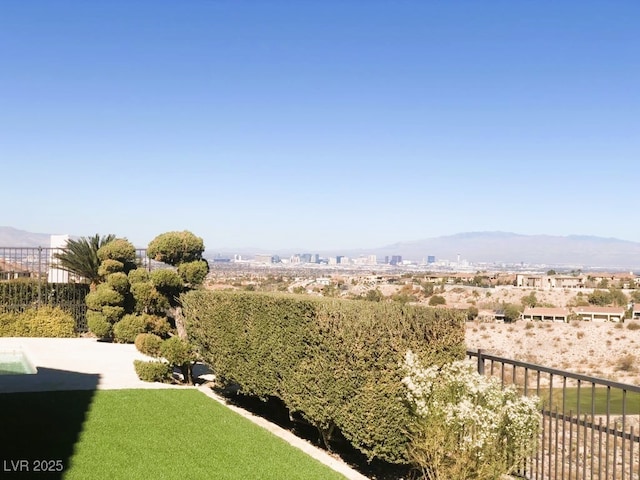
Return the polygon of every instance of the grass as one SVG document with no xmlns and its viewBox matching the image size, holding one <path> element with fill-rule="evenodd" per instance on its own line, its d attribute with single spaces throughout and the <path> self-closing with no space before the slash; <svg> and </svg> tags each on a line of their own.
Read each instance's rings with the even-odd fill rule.
<svg viewBox="0 0 640 480">
<path fill-rule="evenodd" d="M 602 387 L 597 387 L 593 396 L 595 415 L 604 415 L 607 411 L 607 389 Z M 623 395 L 622 390 L 614 389 L 610 389 L 610 400 L 609 413 L 612 415 L 622 415 Z M 640 415 L 640 393 L 627 392 L 626 397 L 626 415 Z M 571 410 L 575 415 L 578 405 L 578 388 L 567 388 L 565 392 L 565 414 Z M 591 388 L 583 388 L 580 389 L 580 410 L 581 414 L 590 414 L 592 406 L 592 395 Z M 562 389 L 554 389 L 553 396 L 553 405 L 557 407 L 560 412 L 562 408 Z M 549 404 L 549 392 L 547 388 L 540 391 L 540 396 L 546 406 Z"/>
<path fill-rule="evenodd" d="M 345 479 L 341 475 L 275 436 L 194 389 L 160 389 L 156 390 L 122 390 L 86 392 L 81 391 L 7 394 L 0 395 L 0 411 L 3 417 L 1 435 L 3 459 L 34 459 L 63 460 L 64 472 L 53 477 L 68 479 L 181 479 L 213 478 L 218 479 Z M 37 478 L 53 478 L 41 475 Z"/>
</svg>

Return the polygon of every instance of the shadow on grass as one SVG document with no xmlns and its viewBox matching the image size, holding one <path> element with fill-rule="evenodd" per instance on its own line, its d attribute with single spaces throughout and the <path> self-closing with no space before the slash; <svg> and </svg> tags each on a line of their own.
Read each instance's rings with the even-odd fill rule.
<svg viewBox="0 0 640 480">
<path fill-rule="evenodd" d="M 270 397 L 265 400 L 259 398 L 238 393 L 237 389 L 231 388 L 224 389 L 214 388 L 215 392 L 226 399 L 228 403 L 244 409 L 271 422 L 318 447 L 322 448 L 320 436 L 318 430 L 303 419 L 296 415 L 291 416 L 284 402 L 276 397 Z M 410 470 L 409 466 L 392 464 L 379 460 L 368 462 L 365 456 L 351 445 L 337 428 L 330 443 L 331 453 L 338 457 L 351 467 L 370 479 L 379 480 L 395 480 L 403 478 L 409 478 Z"/>
<path fill-rule="evenodd" d="M 75 444 L 78 440 L 83 428 L 83 424 L 99 382 L 100 375 L 50 369 L 39 367 L 36 375 L 0 375 L 0 467 L 0 477 L 22 479 L 32 478 L 45 479 L 62 479 L 65 472 L 69 467 Z"/>
</svg>

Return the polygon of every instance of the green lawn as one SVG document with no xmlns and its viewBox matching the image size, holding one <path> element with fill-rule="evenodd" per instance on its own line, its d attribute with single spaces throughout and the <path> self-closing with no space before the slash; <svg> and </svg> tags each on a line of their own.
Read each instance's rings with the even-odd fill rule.
<svg viewBox="0 0 640 480">
<path fill-rule="evenodd" d="M 591 388 L 583 388 L 580 389 L 580 410 L 581 414 L 590 414 L 592 406 L 592 395 L 594 403 L 595 414 L 600 415 L 606 414 L 607 402 L 607 389 L 602 387 L 595 388 L 595 395 L 592 394 Z M 609 412 L 613 415 L 622 415 L 623 391 L 616 389 L 611 389 L 609 398 L 610 402 Z M 640 415 L 640 394 L 627 392 L 626 397 L 626 414 L 631 415 Z M 574 414 L 577 412 L 578 402 L 578 388 L 567 388 L 565 395 L 565 409 L 567 413 L 572 410 Z M 557 406 L 560 412 L 562 408 L 562 389 L 554 389 L 552 401 L 554 406 Z M 540 395 L 545 405 L 549 405 L 549 389 L 541 390 Z"/>
<path fill-rule="evenodd" d="M 34 478 L 33 469 L 40 460 L 61 460 L 65 467 L 62 474 L 40 475 L 36 478 L 95 479 L 237 479 L 344 479 L 344 477 L 280 439 L 194 389 L 161 389 L 157 390 L 121 390 L 85 392 L 61 392 L 0 394 L 0 443 L 4 446 L 0 460 L 28 460 L 31 475 L 2 471 L 9 478 Z"/>
</svg>

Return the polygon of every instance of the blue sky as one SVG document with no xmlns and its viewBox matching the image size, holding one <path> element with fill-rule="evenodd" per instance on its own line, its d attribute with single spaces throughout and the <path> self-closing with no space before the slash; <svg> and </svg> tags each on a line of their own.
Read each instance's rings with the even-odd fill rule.
<svg viewBox="0 0 640 480">
<path fill-rule="evenodd" d="M 3 0 L 0 6 L 0 159 L 2 183 L 0 224 L 33 232 L 84 235 L 115 233 L 142 247 L 162 232 L 187 229 L 204 238 L 206 248 L 317 249 L 369 247 L 471 231 L 507 231 L 524 234 L 593 235 L 640 241 L 637 212 L 640 167 L 640 2 L 634 1 L 284 1 L 148 0 L 97 2 Z"/>
</svg>

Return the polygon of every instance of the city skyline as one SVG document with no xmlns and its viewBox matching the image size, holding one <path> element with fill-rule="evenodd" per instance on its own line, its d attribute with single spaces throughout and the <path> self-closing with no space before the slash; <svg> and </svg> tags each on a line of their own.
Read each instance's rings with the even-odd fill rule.
<svg viewBox="0 0 640 480">
<path fill-rule="evenodd" d="M 306 251 L 369 248 L 472 231 L 508 231 L 526 235 L 591 235 L 640 242 L 640 231 L 635 224 L 634 186 L 640 174 L 640 123 L 638 2 L 409 2 L 203 2 L 52 2 L 38 1 L 5 3 L 0 21 L 0 56 L 5 74 L 0 75 L 0 156 L 2 160 L 2 224 L 28 231 L 87 236 L 114 233 L 142 247 L 161 232 L 186 229 L 203 238 L 208 249 L 233 247 Z"/>
</svg>

